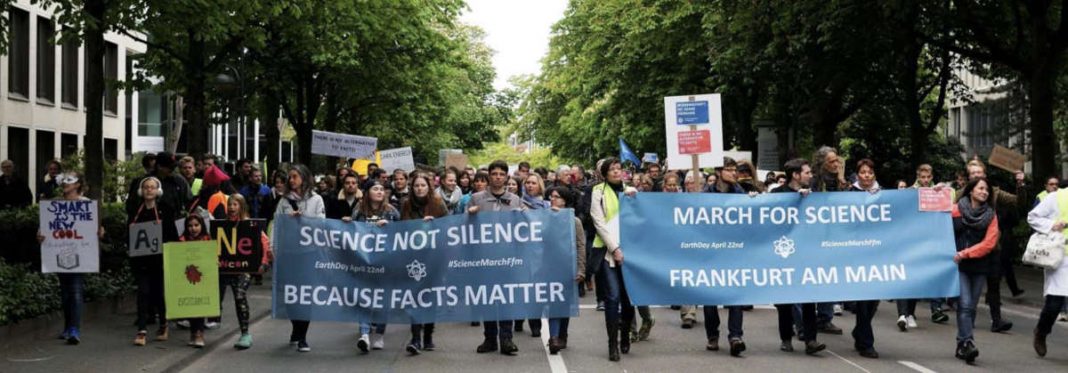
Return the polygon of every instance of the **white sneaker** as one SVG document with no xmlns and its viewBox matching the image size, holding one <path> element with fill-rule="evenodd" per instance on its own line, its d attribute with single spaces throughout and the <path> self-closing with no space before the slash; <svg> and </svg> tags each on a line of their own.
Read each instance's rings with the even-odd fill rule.
<svg viewBox="0 0 1068 373">
<path fill-rule="evenodd" d="M 916 321 L 915 316 L 910 315 L 906 317 L 906 321 L 908 329 L 909 328 L 916 328 L 919 326 L 918 325 Z"/>
<path fill-rule="evenodd" d="M 1058 320 L 1064 322 L 1064 321 L 1068 321 L 1068 312 L 1061 312 L 1059 317 Z"/>
<path fill-rule="evenodd" d="M 366 334 L 362 334 L 357 343 L 357 347 L 361 352 L 365 353 L 369 351 L 369 343 L 370 337 Z"/>
<path fill-rule="evenodd" d="M 217 329 L 221 327 L 221 323 L 219 322 L 218 322 L 209 321 L 205 323 L 205 328 L 208 329 L 212 330 Z"/>
<path fill-rule="evenodd" d="M 836 316 L 842 316 L 843 312 L 843 307 L 840 305 L 842 304 L 834 304 L 833 307 L 833 314 Z"/>
<path fill-rule="evenodd" d="M 181 320 L 176 322 L 176 326 L 179 328 L 184 329 L 189 329 L 190 327 L 190 322 L 187 320 Z"/>
<path fill-rule="evenodd" d="M 907 331 L 907 323 L 906 316 L 902 315 L 897 320 L 896 325 L 899 327 L 900 331 L 904 332 Z"/>
<path fill-rule="evenodd" d="M 372 341 L 371 345 L 373 350 L 382 350 L 384 347 L 384 336 L 380 334 L 375 334 L 373 335 L 372 336 Z"/>
</svg>

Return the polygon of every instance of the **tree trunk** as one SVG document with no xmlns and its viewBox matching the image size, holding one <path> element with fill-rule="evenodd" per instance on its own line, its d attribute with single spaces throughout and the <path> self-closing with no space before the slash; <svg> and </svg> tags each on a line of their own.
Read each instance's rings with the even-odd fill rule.
<svg viewBox="0 0 1068 373">
<path fill-rule="evenodd" d="M 1056 165 L 1057 147 L 1055 134 L 1053 129 L 1054 93 L 1054 82 L 1057 70 L 1051 67 L 1048 61 L 1045 66 L 1035 66 L 1035 72 L 1030 78 L 1028 89 L 1028 95 L 1030 100 L 1029 113 L 1032 147 L 1032 175 L 1036 178 L 1043 178 L 1056 174 L 1057 169 Z"/>
<path fill-rule="evenodd" d="M 103 98 L 105 91 L 104 70 L 103 61 L 105 52 L 104 31 L 104 25 L 99 22 L 86 22 L 85 32 L 86 62 L 85 86 L 86 124 L 84 143 L 85 155 L 85 174 L 87 183 L 89 187 L 88 197 L 94 199 L 102 198 L 103 172 Z M 105 19 L 106 7 L 106 0 L 85 0 L 84 9 L 87 18 L 99 20 Z"/>
<path fill-rule="evenodd" d="M 188 31 L 189 41 L 188 61 L 185 67 L 185 73 L 186 83 L 184 87 L 186 100 L 187 131 L 185 133 L 187 137 L 187 150 L 190 154 L 199 155 L 207 153 L 208 149 L 207 138 L 208 124 L 207 126 L 206 99 L 205 59 L 204 50 L 205 46 L 203 40 L 199 40 L 195 31 Z"/>
<path fill-rule="evenodd" d="M 280 161 L 279 158 L 280 133 L 278 125 L 278 111 L 279 105 L 274 95 L 267 88 L 260 95 L 262 98 L 262 105 L 260 118 L 261 128 L 265 133 L 266 141 L 266 161 L 269 170 L 276 170 Z M 264 175 L 265 180 L 271 175 Z"/>
</svg>

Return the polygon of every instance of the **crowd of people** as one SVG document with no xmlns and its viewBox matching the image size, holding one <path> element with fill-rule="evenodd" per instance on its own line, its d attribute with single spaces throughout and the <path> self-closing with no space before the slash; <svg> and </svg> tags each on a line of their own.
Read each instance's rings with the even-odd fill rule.
<svg viewBox="0 0 1068 373">
<path fill-rule="evenodd" d="M 867 158 L 845 165 L 835 149 L 823 146 L 811 158 L 786 161 L 782 172 L 770 172 L 760 181 L 753 163 L 728 158 L 711 172 L 666 170 L 659 163 L 647 163 L 629 171 L 619 159 L 608 157 L 597 162 L 591 173 L 579 165 L 562 165 L 555 169 L 535 168 L 522 161 L 514 170 L 501 160 L 480 168 L 420 168 L 413 171 L 382 169 L 372 162 L 362 174 L 344 164 L 318 176 L 304 164 L 286 164 L 268 175 L 250 160 L 238 160 L 228 174 L 214 156 L 178 157 L 168 153 L 150 154 L 142 159 L 145 175 L 130 181 L 126 207 L 129 224 L 155 222 L 163 227 L 163 241 L 211 240 L 205 229 L 212 219 L 272 219 L 280 215 L 333 219 L 381 226 L 401 220 L 430 220 L 453 214 L 542 209 L 575 210 L 577 272 L 574 279 L 581 297 L 591 292 L 604 315 L 609 360 L 617 361 L 630 352 L 632 344 L 648 339 L 656 322 L 648 306 L 633 306 L 627 293 L 622 268 L 626 256 L 618 233 L 607 225 L 619 212 L 619 199 L 639 193 L 733 193 L 737 194 L 858 192 L 879 193 L 883 188 L 876 179 L 877 164 Z M 1022 171 L 1014 174 L 1015 183 L 1005 188 L 992 183 L 981 160 L 971 160 L 953 182 L 936 182 L 936 171 L 929 165 L 918 166 L 913 183 L 900 180 L 895 188 L 950 188 L 954 191 L 953 222 L 961 295 L 946 299 L 896 299 L 897 326 L 902 333 L 919 326 L 916 311 L 919 302 L 929 302 L 931 323 L 948 323 L 950 310 L 957 315 L 956 357 L 971 363 L 979 355 L 974 329 L 978 301 L 985 285 L 992 332 L 1006 332 L 1014 326 L 1001 313 L 1000 283 L 1004 279 L 1014 297 L 1024 292 L 1017 285 L 1012 265 L 1017 244 L 1007 232 L 1024 217 L 1036 232 L 1062 231 L 1068 226 L 1068 193 L 1057 192 L 1065 185 L 1051 176 L 1032 200 Z M 878 358 L 872 324 L 880 300 L 831 303 L 776 304 L 781 351 L 794 352 L 793 338 L 802 341 L 805 354 L 817 355 L 827 347 L 818 341 L 818 334 L 843 335 L 833 320 L 851 311 L 857 319 L 851 333 L 856 351 L 863 357 Z M 137 318 L 134 345 L 144 346 L 149 342 L 148 324 L 158 325 L 152 339 L 165 342 L 170 336 L 163 295 L 163 269 L 161 256 L 143 256 L 130 259 L 137 286 Z M 1046 271 L 1045 302 L 1034 336 L 1034 349 L 1040 357 L 1047 353 L 1046 338 L 1058 316 L 1065 320 L 1065 298 L 1068 294 L 1068 269 Z M 479 353 L 517 354 L 512 334 L 528 328 L 533 336 L 542 335 L 541 319 L 482 321 L 484 341 L 474 349 Z M 241 336 L 234 348 L 250 349 L 248 288 L 263 281 L 262 274 L 221 275 L 219 292 L 232 288 Z M 61 337 L 74 345 L 80 341 L 80 321 L 84 274 L 60 275 L 65 324 Z M 79 172 L 62 170 L 59 162 L 51 162 L 36 198 L 82 199 L 86 188 Z M 727 309 L 726 346 L 731 356 L 740 356 L 745 350 L 743 317 L 752 306 L 730 305 Z M 11 186 L 20 182 L 10 161 L 2 162 L 3 207 L 28 205 L 33 198 Z M 414 356 L 435 349 L 434 324 L 412 324 L 406 350 Z M 364 353 L 385 348 L 383 336 L 387 325 L 359 323 L 355 346 Z M 702 305 L 707 351 L 720 351 L 720 318 L 717 305 Z M 220 318 L 180 320 L 176 324 L 190 331 L 189 346 L 204 347 L 205 330 L 220 327 Z M 568 347 L 568 318 L 549 319 L 549 352 L 555 355 Z M 309 352 L 309 320 L 293 320 L 290 342 L 300 352 Z M 683 330 L 697 325 L 697 305 L 675 305 Z M 269 254 L 273 241 L 265 232 L 261 243 Z M 260 274 L 272 265 L 267 254 L 260 268 Z M 184 232 L 179 233 L 174 222 L 185 218 Z"/>
</svg>

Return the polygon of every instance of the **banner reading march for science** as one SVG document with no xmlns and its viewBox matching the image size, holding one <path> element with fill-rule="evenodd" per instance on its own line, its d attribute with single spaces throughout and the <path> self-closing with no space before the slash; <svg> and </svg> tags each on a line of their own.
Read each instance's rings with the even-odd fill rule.
<svg viewBox="0 0 1068 373">
<path fill-rule="evenodd" d="M 955 251 L 951 218 L 948 212 L 919 212 L 917 190 L 904 191 L 815 193 L 805 197 L 792 193 L 758 195 L 641 193 L 634 197 L 621 198 L 621 246 L 625 252 L 624 272 L 628 293 L 635 304 L 683 304 L 734 305 L 944 297 L 959 296 L 957 265 L 952 261 Z"/>
<path fill-rule="evenodd" d="M 487 212 L 449 216 L 429 221 L 400 221 L 377 227 L 370 223 L 283 216 L 277 217 L 275 227 L 275 270 L 273 296 L 273 314 L 275 318 L 321 321 L 392 323 L 458 322 L 576 316 L 577 312 L 573 211 L 540 210 L 521 212 Z"/>
</svg>

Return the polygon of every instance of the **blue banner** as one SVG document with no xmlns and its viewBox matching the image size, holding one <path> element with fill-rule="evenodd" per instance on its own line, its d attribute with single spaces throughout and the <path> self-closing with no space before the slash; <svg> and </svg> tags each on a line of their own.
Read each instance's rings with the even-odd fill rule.
<svg viewBox="0 0 1068 373">
<path fill-rule="evenodd" d="M 627 291 L 635 304 L 736 305 L 943 297 L 960 296 L 957 267 L 953 260 L 955 248 L 950 214 L 945 212 L 919 212 L 917 190 L 902 191 L 814 193 L 802 198 L 798 193 L 765 194 L 752 197 L 742 194 L 698 194 L 640 193 L 633 197 L 621 197 L 620 232 L 625 261 L 623 267 Z"/>
<path fill-rule="evenodd" d="M 545 210 L 518 212 L 486 212 L 448 216 L 427 222 L 417 220 L 392 222 L 380 228 L 369 223 L 299 217 L 279 216 L 275 224 L 275 265 L 273 296 L 273 317 L 301 320 L 388 323 L 462 322 L 576 316 L 578 311 L 577 302 L 574 215 L 571 209 L 556 212 Z"/>
</svg>

